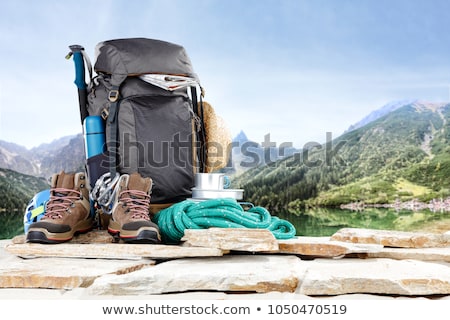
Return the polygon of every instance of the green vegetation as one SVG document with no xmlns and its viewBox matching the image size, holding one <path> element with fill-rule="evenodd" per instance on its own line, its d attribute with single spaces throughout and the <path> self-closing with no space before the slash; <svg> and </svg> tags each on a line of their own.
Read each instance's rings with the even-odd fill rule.
<svg viewBox="0 0 450 320">
<path fill-rule="evenodd" d="M 49 188 L 49 183 L 44 179 L 22 174 L 8 169 L 0 169 L 0 210 L 2 211 L 25 210 L 26 206 L 32 197 L 38 192 Z"/>
<path fill-rule="evenodd" d="M 246 200 L 267 207 L 275 212 L 286 210 L 292 212 L 312 207 L 334 207 L 353 202 L 363 202 L 367 204 L 382 204 L 415 199 L 426 201 L 436 198 L 450 196 L 450 129 L 448 125 L 450 118 L 450 105 L 437 109 L 414 105 L 407 105 L 363 127 L 345 134 L 318 147 L 305 151 L 267 166 L 253 168 L 234 178 L 234 186 L 245 189 Z"/>
<path fill-rule="evenodd" d="M 2 228 L 0 230 L 0 239 L 9 238 L 23 232 L 23 218 L 26 207 L 28 203 L 33 197 L 38 192 L 49 188 L 49 184 L 44 179 L 18 173 L 14 171 L 6 169 L 0 169 L 0 219 Z"/>
</svg>

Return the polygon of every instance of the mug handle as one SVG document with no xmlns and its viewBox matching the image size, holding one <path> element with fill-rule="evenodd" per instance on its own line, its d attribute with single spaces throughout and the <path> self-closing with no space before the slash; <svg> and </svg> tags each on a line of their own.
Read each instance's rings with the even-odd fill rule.
<svg viewBox="0 0 450 320">
<path fill-rule="evenodd" d="M 229 176 L 223 176 L 224 183 L 223 188 L 226 189 L 230 187 L 231 183 Z"/>
</svg>

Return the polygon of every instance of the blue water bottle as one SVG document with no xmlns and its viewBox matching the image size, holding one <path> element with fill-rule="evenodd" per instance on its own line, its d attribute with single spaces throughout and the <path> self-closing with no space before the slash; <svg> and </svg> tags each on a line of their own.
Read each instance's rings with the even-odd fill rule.
<svg viewBox="0 0 450 320">
<path fill-rule="evenodd" d="M 97 180 L 103 172 L 100 164 L 104 156 L 106 147 L 105 142 L 105 123 L 101 116 L 88 116 L 84 119 L 83 126 L 85 147 L 86 159 L 86 167 L 88 179 L 92 190 Z M 96 212 L 94 200 L 90 197 L 90 202 L 91 208 L 90 213 L 92 217 L 95 217 Z"/>
<path fill-rule="evenodd" d="M 89 116 L 85 118 L 83 126 L 86 156 L 86 159 L 88 159 L 99 154 L 102 154 L 105 150 L 105 126 L 104 121 L 101 116 Z"/>
</svg>

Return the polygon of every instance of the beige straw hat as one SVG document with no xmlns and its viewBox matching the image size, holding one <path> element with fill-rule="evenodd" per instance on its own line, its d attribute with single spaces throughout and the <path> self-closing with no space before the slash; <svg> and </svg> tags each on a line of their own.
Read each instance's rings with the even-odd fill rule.
<svg viewBox="0 0 450 320">
<path fill-rule="evenodd" d="M 230 158 L 232 144 L 231 144 L 232 140 L 230 131 L 225 122 L 224 119 L 217 115 L 213 107 L 207 102 L 203 101 L 203 109 L 206 137 L 206 146 L 207 150 L 206 165 L 206 172 L 210 173 L 226 167 Z"/>
</svg>

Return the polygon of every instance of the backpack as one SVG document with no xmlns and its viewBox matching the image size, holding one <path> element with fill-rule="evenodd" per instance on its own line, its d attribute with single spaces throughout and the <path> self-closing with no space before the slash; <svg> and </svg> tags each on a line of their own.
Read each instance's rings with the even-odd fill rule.
<svg viewBox="0 0 450 320">
<path fill-rule="evenodd" d="M 87 158 L 86 169 L 90 183 L 98 197 L 103 192 L 102 187 L 112 181 L 121 174 L 137 172 L 146 177 L 151 177 L 153 181 L 151 207 L 159 209 L 191 197 L 196 172 L 208 172 L 206 158 L 207 150 L 203 106 L 203 90 L 200 85 L 199 80 L 183 47 L 169 42 L 143 38 L 129 38 L 112 40 L 101 42 L 96 46 L 96 61 L 94 65 L 95 75 L 87 86 L 87 107 L 88 115 L 100 121 L 95 127 L 104 127 L 104 147 L 100 153 Z M 84 128 L 86 134 L 89 128 Z"/>
</svg>

